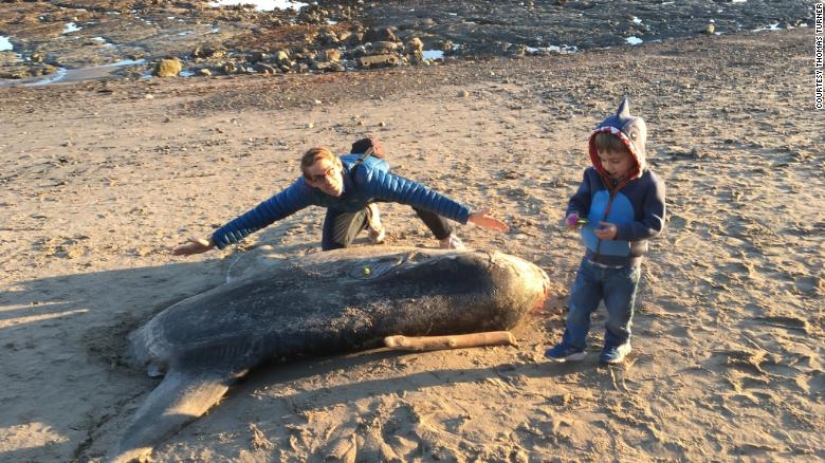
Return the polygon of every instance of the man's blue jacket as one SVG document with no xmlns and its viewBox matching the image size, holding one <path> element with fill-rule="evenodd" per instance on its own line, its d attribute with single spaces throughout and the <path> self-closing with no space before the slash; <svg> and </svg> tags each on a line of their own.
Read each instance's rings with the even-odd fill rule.
<svg viewBox="0 0 825 463">
<path fill-rule="evenodd" d="M 356 162 L 360 156 L 351 154 L 340 157 L 343 165 L 344 187 L 341 197 L 333 197 L 309 185 L 303 176 L 298 179 L 288 187 L 247 212 L 221 227 L 213 233 L 212 238 L 217 247 L 222 249 L 228 245 L 238 242 L 247 236 L 306 207 L 314 205 L 342 212 L 355 212 L 374 202 L 394 202 L 433 212 L 439 215 L 466 224 L 470 213 L 469 208 L 423 185 L 389 172 L 389 166 L 384 160 L 370 156 L 361 163 Z"/>
</svg>

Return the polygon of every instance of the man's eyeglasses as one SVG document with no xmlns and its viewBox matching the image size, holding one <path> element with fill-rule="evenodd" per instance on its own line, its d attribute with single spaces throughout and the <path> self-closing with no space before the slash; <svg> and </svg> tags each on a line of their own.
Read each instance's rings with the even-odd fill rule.
<svg viewBox="0 0 825 463">
<path fill-rule="evenodd" d="M 310 180 L 312 183 L 319 184 L 326 181 L 326 180 L 334 175 L 336 171 L 335 166 L 330 166 L 321 174 L 310 175 L 306 175 L 306 178 Z"/>
</svg>

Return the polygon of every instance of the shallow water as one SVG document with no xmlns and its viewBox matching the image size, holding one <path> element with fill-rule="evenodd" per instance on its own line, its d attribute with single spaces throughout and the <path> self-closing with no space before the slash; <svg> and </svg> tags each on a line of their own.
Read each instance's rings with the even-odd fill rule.
<svg viewBox="0 0 825 463">
<path fill-rule="evenodd" d="M 25 86 L 39 86 L 60 83 L 76 82 L 80 81 L 96 79 L 110 75 L 121 67 L 144 64 L 146 60 L 125 60 L 101 66 L 69 70 L 61 67 L 56 73 L 45 76 L 32 77 L 23 79 L 10 80 L 8 79 L 0 79 L 0 88 L 4 87 Z"/>
<path fill-rule="evenodd" d="M 422 54 L 424 59 L 427 60 L 436 60 L 443 59 L 444 57 L 444 52 L 439 50 L 424 50 Z"/>
<path fill-rule="evenodd" d="M 3 51 L 11 51 L 13 50 L 13 46 L 7 36 L 0 36 L 0 52 Z"/>
<path fill-rule="evenodd" d="M 73 32 L 77 32 L 83 29 L 75 24 L 76 23 L 71 22 L 65 25 L 62 34 L 68 34 Z"/>
</svg>

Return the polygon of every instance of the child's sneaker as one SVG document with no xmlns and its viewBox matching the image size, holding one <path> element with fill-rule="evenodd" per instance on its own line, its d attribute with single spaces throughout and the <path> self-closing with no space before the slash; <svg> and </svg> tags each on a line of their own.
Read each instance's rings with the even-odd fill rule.
<svg viewBox="0 0 825 463">
<path fill-rule="evenodd" d="M 383 224 L 381 223 L 379 210 L 376 204 L 372 203 L 367 205 L 367 213 L 368 217 L 367 221 L 367 225 L 370 241 L 376 244 L 380 244 L 384 242 L 386 235 L 386 230 Z"/>
<path fill-rule="evenodd" d="M 623 362 L 624 358 L 632 351 L 631 346 L 629 342 L 616 347 L 605 347 L 601 353 L 600 358 L 600 363 L 605 364 L 617 364 Z"/>
<path fill-rule="evenodd" d="M 586 357 L 586 352 L 582 349 L 575 348 L 563 342 L 562 342 L 549 349 L 545 352 L 545 356 L 550 360 L 557 362 L 576 361 L 580 361 Z"/>
<path fill-rule="evenodd" d="M 444 239 L 440 240 L 440 248 L 444 249 L 461 250 L 465 249 L 464 245 L 460 238 L 458 238 L 455 234 L 451 234 L 450 236 Z"/>
</svg>

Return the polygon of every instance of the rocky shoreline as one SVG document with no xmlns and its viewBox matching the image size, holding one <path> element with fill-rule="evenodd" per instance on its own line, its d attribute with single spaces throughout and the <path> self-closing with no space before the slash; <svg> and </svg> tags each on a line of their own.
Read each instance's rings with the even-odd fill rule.
<svg viewBox="0 0 825 463">
<path fill-rule="evenodd" d="M 622 46 L 704 34 L 719 35 L 762 30 L 810 27 L 813 20 L 812 4 L 803 0 L 768 1 L 655 1 L 620 2 L 590 0 L 570 1 L 394 1 L 390 2 L 322 1 L 301 7 L 258 12 L 252 5 L 214 7 L 209 1 L 117 0 L 103 4 L 87 0 L 3 3 L 0 18 L 0 86 L 74 81 L 106 77 L 144 78 L 150 76 L 233 75 L 338 72 L 409 65 L 426 65 L 453 60 L 475 60 L 498 56 L 518 57 Z"/>
</svg>

